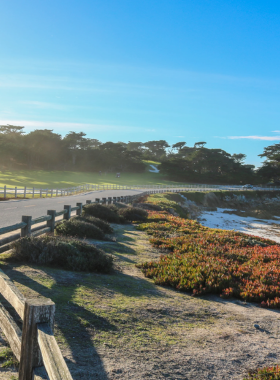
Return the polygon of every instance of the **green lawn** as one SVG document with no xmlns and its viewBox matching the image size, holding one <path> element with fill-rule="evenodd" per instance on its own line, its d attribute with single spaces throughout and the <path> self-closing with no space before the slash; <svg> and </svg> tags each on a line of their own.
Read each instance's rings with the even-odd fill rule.
<svg viewBox="0 0 280 380">
<path fill-rule="evenodd" d="M 23 186 L 39 188 L 63 188 L 72 187 L 84 184 L 115 185 L 133 186 L 134 185 L 175 185 L 179 183 L 166 180 L 166 177 L 160 174 L 147 172 L 137 174 L 129 173 L 121 173 L 121 178 L 116 178 L 115 174 L 111 173 L 100 175 L 97 173 L 62 171 L 35 171 L 19 170 L 17 171 L 8 171 L 0 172 L 0 185 L 2 188 L 5 184 L 10 187 L 25 187 Z"/>
</svg>

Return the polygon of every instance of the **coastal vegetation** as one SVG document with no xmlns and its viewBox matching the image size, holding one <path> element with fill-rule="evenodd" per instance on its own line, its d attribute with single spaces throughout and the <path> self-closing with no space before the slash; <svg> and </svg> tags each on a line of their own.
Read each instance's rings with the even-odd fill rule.
<svg viewBox="0 0 280 380">
<path fill-rule="evenodd" d="M 157 285 L 171 286 L 181 291 L 191 291 L 193 296 L 197 296 L 211 293 L 220 295 L 225 298 L 234 297 L 249 301 L 258 302 L 265 307 L 280 307 L 280 270 L 278 265 L 280 258 L 280 247 L 275 242 L 257 237 L 250 237 L 238 232 L 213 229 L 201 226 L 197 221 L 189 220 L 159 212 L 150 212 L 152 221 L 154 217 L 158 218 L 162 216 L 167 220 L 141 224 L 139 228 L 151 235 L 150 242 L 165 253 L 157 262 L 148 262 L 141 264 L 141 268 L 146 276 L 153 279 Z"/>
</svg>

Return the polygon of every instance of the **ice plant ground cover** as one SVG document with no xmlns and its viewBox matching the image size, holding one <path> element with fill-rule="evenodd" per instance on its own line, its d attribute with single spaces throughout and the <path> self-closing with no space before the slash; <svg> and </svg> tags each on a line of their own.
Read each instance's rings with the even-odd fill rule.
<svg viewBox="0 0 280 380">
<path fill-rule="evenodd" d="M 251 372 L 250 371 L 249 377 L 248 377 L 243 380 L 257 380 L 261 379 L 272 380 L 279 380 L 280 378 L 280 368 L 277 364 L 276 366 L 268 367 L 263 369 L 259 369 L 255 371 Z"/>
<path fill-rule="evenodd" d="M 261 306 L 275 308 L 280 307 L 280 246 L 273 241 L 237 232 L 209 228 L 203 226 L 196 221 L 173 216 L 165 212 L 149 212 L 149 223 L 140 224 L 139 228 L 151 235 L 150 241 L 152 245 L 161 249 L 164 253 L 158 261 L 140 264 L 145 276 L 153 279 L 156 284 L 170 286 L 182 291 L 191 291 L 194 296 L 203 295 L 209 293 L 217 293 L 224 297 L 236 297 L 247 301 L 258 302 Z"/>
</svg>

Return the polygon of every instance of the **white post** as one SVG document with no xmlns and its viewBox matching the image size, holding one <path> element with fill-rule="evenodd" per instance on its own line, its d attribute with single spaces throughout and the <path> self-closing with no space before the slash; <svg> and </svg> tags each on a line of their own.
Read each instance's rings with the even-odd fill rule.
<svg viewBox="0 0 280 380">
<path fill-rule="evenodd" d="M 33 197 L 34 199 L 35 188 L 33 186 Z"/>
<path fill-rule="evenodd" d="M 24 198 L 26 198 L 26 185 L 24 188 Z"/>
<path fill-rule="evenodd" d="M 15 187 L 15 198 L 17 198 L 17 187 Z"/>
</svg>

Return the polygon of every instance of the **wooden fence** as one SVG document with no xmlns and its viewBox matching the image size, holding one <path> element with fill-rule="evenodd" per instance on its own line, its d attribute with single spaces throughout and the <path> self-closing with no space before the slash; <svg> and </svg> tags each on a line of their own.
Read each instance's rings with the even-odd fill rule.
<svg viewBox="0 0 280 380">
<path fill-rule="evenodd" d="M 85 205 L 81 203 L 76 203 L 76 207 L 71 207 L 71 205 L 64 205 L 64 209 L 60 211 L 52 210 L 47 210 L 47 215 L 39 217 L 34 219 L 30 216 L 22 216 L 21 222 L 5 227 L 0 228 L 0 236 L 19 230 L 21 231 L 15 234 L 9 235 L 0 239 L 0 253 L 7 251 L 11 248 L 11 243 L 22 237 L 29 236 L 38 236 L 46 233 L 50 233 L 54 232 L 55 226 L 56 224 L 61 222 L 61 220 L 56 220 L 57 217 L 62 216 L 62 219 L 67 220 L 71 218 L 71 213 L 76 210 L 76 215 L 81 215 L 82 209 Z M 142 196 L 146 194 L 155 192 L 157 191 L 151 191 L 147 192 L 143 192 L 143 193 L 131 196 L 112 197 L 104 198 L 95 198 L 94 203 L 90 200 L 86 201 L 86 204 L 93 203 L 109 204 L 119 202 L 126 203 L 130 203 Z M 32 226 L 39 225 L 36 227 Z"/>
<path fill-rule="evenodd" d="M 49 299 L 44 298 L 34 299 L 25 299 L 14 284 L 4 272 L 0 269 L 0 291 L 2 295 L 13 307 L 23 321 L 22 332 L 6 309 L 0 303 L 0 326 L 6 337 L 14 354 L 19 362 L 19 380 L 41 380 L 45 379 L 54 380 L 72 380 L 72 377 L 61 353 L 53 333 L 55 310 L 55 304 Z"/>
</svg>

